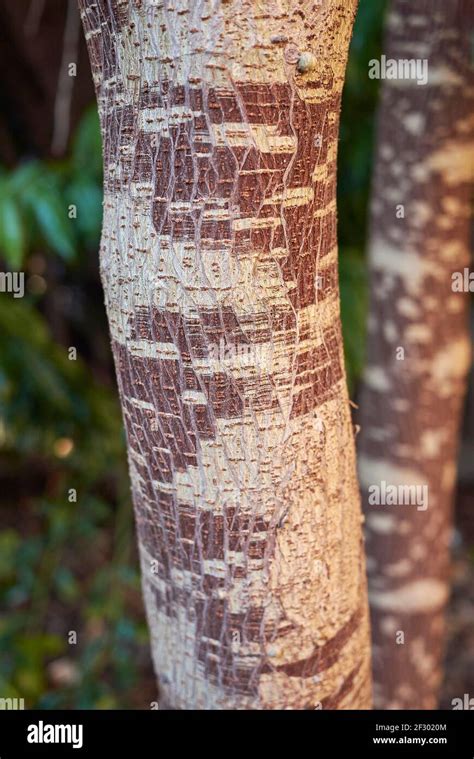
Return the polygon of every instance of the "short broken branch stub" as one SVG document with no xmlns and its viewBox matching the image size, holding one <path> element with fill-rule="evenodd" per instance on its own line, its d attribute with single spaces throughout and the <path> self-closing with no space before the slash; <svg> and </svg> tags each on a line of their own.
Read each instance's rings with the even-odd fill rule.
<svg viewBox="0 0 474 759">
<path fill-rule="evenodd" d="M 306 73 L 315 69 L 317 64 L 317 60 L 315 55 L 310 52 L 303 52 L 300 56 L 297 62 L 297 70 L 301 73 Z"/>
</svg>

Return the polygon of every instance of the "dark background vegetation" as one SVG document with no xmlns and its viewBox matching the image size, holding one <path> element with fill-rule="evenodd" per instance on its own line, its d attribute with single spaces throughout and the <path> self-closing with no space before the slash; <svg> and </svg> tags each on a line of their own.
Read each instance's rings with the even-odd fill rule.
<svg viewBox="0 0 474 759">
<path fill-rule="evenodd" d="M 0 651 L 0 697 L 23 697 L 27 708 L 148 708 L 156 696 L 142 601 L 123 432 L 98 269 L 98 248 L 101 219 L 101 144 L 90 71 L 74 0 L 0 0 L 0 21 L 5 41 L 0 54 L 3 83 L 0 92 L 0 270 L 25 271 L 27 291 L 23 300 L 0 292 Z M 377 83 L 367 77 L 367 61 L 380 55 L 385 1 L 361 0 L 351 49 L 343 107 L 340 145 L 339 222 L 342 310 L 349 382 L 354 395 L 363 365 L 367 295 L 365 265 L 368 202 L 373 151 Z M 465 544 L 457 532 L 457 594 L 451 619 L 454 680 L 447 683 L 445 699 L 464 693 L 465 653 L 470 650 L 471 682 L 474 674 L 472 610 L 465 586 L 472 574 Z M 77 62 L 77 77 L 63 76 L 69 62 Z M 462 503 L 472 504 L 471 489 L 463 489 Z M 464 508 L 464 534 L 474 533 Z M 77 205 L 77 219 L 68 219 L 68 205 Z M 68 348 L 77 348 L 77 360 L 69 360 Z M 70 490 L 77 490 L 77 501 L 71 500 Z"/>
</svg>

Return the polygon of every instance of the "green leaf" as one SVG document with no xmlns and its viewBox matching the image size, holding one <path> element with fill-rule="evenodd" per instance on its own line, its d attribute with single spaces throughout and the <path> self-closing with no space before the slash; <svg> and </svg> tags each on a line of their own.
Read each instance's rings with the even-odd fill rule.
<svg viewBox="0 0 474 759">
<path fill-rule="evenodd" d="M 102 152 L 100 128 L 98 115 L 96 106 L 94 106 L 86 112 L 77 128 L 73 142 L 72 149 L 72 161 L 74 169 L 79 173 L 84 173 L 89 176 L 100 178 L 102 174 Z"/>
<path fill-rule="evenodd" d="M 71 571 L 65 567 L 59 567 L 55 573 L 54 580 L 59 598 L 64 602 L 67 603 L 75 601 L 79 597 L 80 591 L 80 587 Z"/>
<path fill-rule="evenodd" d="M 102 219 L 102 191 L 98 182 L 93 180 L 89 177 L 82 177 L 73 181 L 67 190 L 67 194 L 69 202 L 75 204 L 77 209 L 77 218 L 74 223 L 77 224 L 78 230 L 86 245 L 91 248 L 97 246 L 100 238 L 100 234 Z"/>
<path fill-rule="evenodd" d="M 21 166 L 13 172 L 8 184 L 11 196 L 16 198 L 36 225 L 38 231 L 46 243 L 59 255 L 66 260 L 71 260 L 76 254 L 76 238 L 74 226 L 74 221 L 68 218 L 68 207 L 59 173 L 54 167 L 42 162 L 32 161 Z"/>
<path fill-rule="evenodd" d="M 339 269 L 341 304 L 341 315 L 344 345 L 345 360 L 348 378 L 349 391 L 354 392 L 355 385 L 363 371 L 365 356 L 366 322 L 368 303 L 368 289 L 366 267 L 362 254 L 355 249 L 347 248 L 341 248 L 339 259 Z"/>
<path fill-rule="evenodd" d="M 21 213 L 18 203 L 11 197 L 4 194 L 0 196 L 0 249 L 7 262 L 12 269 L 20 269 L 24 258 L 26 247 L 26 240 L 24 220 Z"/>
<path fill-rule="evenodd" d="M 75 242 L 72 227 L 71 220 L 68 219 L 65 206 L 61 204 L 53 192 L 46 193 L 36 198 L 33 205 L 33 211 L 37 222 L 46 242 L 50 245 L 52 249 L 65 259 L 69 260 L 73 258 L 75 254 Z"/>
<path fill-rule="evenodd" d="M 41 232 L 47 242 L 53 250 L 66 260 L 70 260 L 75 256 L 76 246 L 73 231 L 73 221 L 68 218 L 66 204 L 60 200 L 60 196 L 51 189 L 45 187 L 41 193 L 31 198 L 31 209 Z"/>
<path fill-rule="evenodd" d="M 20 198 L 28 194 L 30 187 L 37 187 L 38 183 L 43 181 L 47 167 L 39 161 L 34 160 L 19 165 L 10 175 L 8 181 L 9 189 L 12 194 Z"/>
<path fill-rule="evenodd" d="M 11 578 L 15 573 L 15 564 L 17 551 L 21 542 L 21 539 L 17 531 L 10 529 L 5 529 L 0 535 L 0 579 Z"/>
</svg>

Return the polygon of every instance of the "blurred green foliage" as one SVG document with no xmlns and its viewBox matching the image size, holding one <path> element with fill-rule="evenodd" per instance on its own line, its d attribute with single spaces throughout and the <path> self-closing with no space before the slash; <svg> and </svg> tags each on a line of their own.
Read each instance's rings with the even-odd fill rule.
<svg viewBox="0 0 474 759">
<path fill-rule="evenodd" d="M 135 660 L 137 643 L 145 647 L 147 635 L 142 616 L 129 613 L 139 597 L 139 580 L 136 562 L 131 560 L 134 541 L 121 419 L 115 392 L 95 382 L 81 360 L 70 361 L 65 350 L 52 341 L 45 324 L 31 303 L 0 299 L 2 348 L 0 374 L 1 461 L 0 477 L 4 482 L 2 506 L 7 527 L 0 535 L 0 598 L 6 612 L 0 621 L 0 694 L 23 697 L 29 707 L 109 707 L 128 706 L 126 694 L 138 679 Z M 48 682 L 48 663 L 58 660 L 65 672 L 56 673 L 53 664 Z M 68 645 L 69 631 L 77 631 L 77 644 Z"/>
<path fill-rule="evenodd" d="M 368 291 L 365 260 L 371 175 L 372 171 L 376 121 L 375 116 L 379 90 L 379 82 L 368 78 L 368 63 L 371 59 L 380 57 L 383 43 L 383 23 L 388 3 L 384 0 L 361 0 L 359 6 L 354 29 L 347 69 L 342 106 L 338 168 L 338 209 L 339 265 L 341 296 L 341 312 L 349 390 L 353 393 L 364 366 L 365 352 L 365 327 L 368 304 Z"/>
<path fill-rule="evenodd" d="M 0 174 L 0 250 L 6 262 L 13 269 L 21 268 L 28 251 L 42 244 L 67 261 L 75 259 L 82 246 L 94 247 L 97 242 L 101 221 L 101 176 L 102 172 L 100 134 L 97 112 L 95 107 L 85 114 L 73 139 L 70 157 L 65 161 L 47 162 L 37 160 L 23 163 L 10 172 L 2 170 Z M 76 223 L 71 223 L 68 213 L 70 205 L 76 205 Z"/>
<path fill-rule="evenodd" d="M 0 620 L 0 696 L 23 697 L 28 708 L 111 708 L 146 707 L 155 694 L 142 607 L 122 424 L 109 362 L 108 374 L 97 360 L 108 340 L 104 316 L 98 325 L 88 312 L 99 296 L 97 256 L 101 219 L 101 145 L 95 106 L 86 112 L 73 138 L 68 158 L 60 161 L 28 161 L 8 171 L 0 170 L 0 253 L 9 269 L 37 273 L 39 255 L 59 289 L 80 290 L 85 301 L 77 314 L 60 309 L 50 288 L 31 287 L 23 300 L 0 294 L 0 481 L 1 485 L 0 600 L 4 612 Z M 339 169 L 340 278 L 346 358 L 351 390 L 362 373 L 367 295 L 364 254 L 377 83 L 367 77 L 367 60 L 380 54 L 384 2 L 361 2 L 353 39 L 343 103 Z M 83 344 L 77 360 L 70 360 L 68 346 L 76 345 L 78 333 Z M 76 219 L 67 214 L 71 204 L 77 207 Z M 66 334 L 58 335 L 58 323 L 67 325 Z M 77 631 L 77 643 L 70 642 L 70 631 Z M 98 288 L 91 291 L 91 275 Z"/>
<path fill-rule="evenodd" d="M 96 380 L 89 364 L 56 341 L 44 302 L 49 296 L 40 290 L 18 300 L 7 294 L 0 295 L 0 479 L 2 483 L 0 549 L 0 601 L 4 612 L 0 620 L 0 694 L 4 697 L 23 697 L 28 708 L 114 708 L 146 705 L 144 692 L 136 687 L 150 671 L 147 630 L 143 617 L 121 416 L 114 386 Z M 102 210 L 100 134 L 95 106 L 85 114 L 75 134 L 68 159 L 59 162 L 30 161 L 0 175 L 0 251 L 11 270 L 26 269 L 40 254 L 54 261 L 56 255 L 72 272 L 72 281 L 81 285 L 87 250 L 98 250 Z M 51 318 L 64 319 L 65 315 L 56 309 Z M 77 212 L 69 219 L 69 205 L 75 204 Z M 65 270 L 59 278 L 68 279 Z M 102 329 L 107 340 L 105 320 Z"/>
</svg>

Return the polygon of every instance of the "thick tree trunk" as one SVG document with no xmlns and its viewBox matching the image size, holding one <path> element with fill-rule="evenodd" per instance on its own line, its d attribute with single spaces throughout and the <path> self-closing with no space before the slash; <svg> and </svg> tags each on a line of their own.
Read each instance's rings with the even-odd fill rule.
<svg viewBox="0 0 474 759">
<path fill-rule="evenodd" d="M 374 699 L 378 708 L 436 708 L 442 667 L 444 611 L 449 591 L 449 549 L 459 427 L 470 357 L 467 317 L 468 294 L 453 291 L 452 274 L 469 266 L 470 194 L 472 183 L 474 111 L 474 82 L 470 60 L 468 28 L 472 25 L 472 2 L 421 0 L 415 6 L 406 0 L 394 0 L 389 18 L 386 59 L 428 59 L 428 83 L 424 86 L 413 80 L 386 80 L 383 85 L 372 208 L 370 258 L 372 302 L 369 323 L 368 363 L 360 401 L 360 479 L 367 516 L 367 549 L 374 646 Z"/>
<path fill-rule="evenodd" d="M 370 706 L 369 645 L 359 497 L 339 323 L 335 190 L 339 107 L 355 2 L 243 2 L 165 2 L 81 0 L 82 15 L 96 85 L 104 139 L 105 191 L 101 267 L 128 440 L 130 466 L 154 662 L 165 704 L 184 709 L 366 708 Z"/>
</svg>

